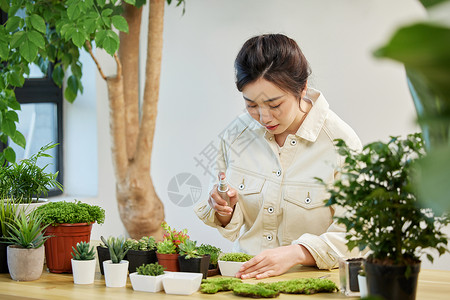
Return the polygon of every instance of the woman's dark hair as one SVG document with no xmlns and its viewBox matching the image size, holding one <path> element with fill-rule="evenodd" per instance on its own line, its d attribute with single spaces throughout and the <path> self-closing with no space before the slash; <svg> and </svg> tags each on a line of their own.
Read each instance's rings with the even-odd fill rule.
<svg viewBox="0 0 450 300">
<path fill-rule="evenodd" d="M 311 72 L 308 62 L 296 42 L 283 34 L 263 34 L 265 35 L 256 36 L 246 41 L 237 56 L 235 61 L 236 81 L 237 90 L 242 91 L 245 85 L 253 82 L 261 78 L 273 83 L 281 89 L 290 93 L 299 98 L 306 85 L 309 76 Z"/>
</svg>

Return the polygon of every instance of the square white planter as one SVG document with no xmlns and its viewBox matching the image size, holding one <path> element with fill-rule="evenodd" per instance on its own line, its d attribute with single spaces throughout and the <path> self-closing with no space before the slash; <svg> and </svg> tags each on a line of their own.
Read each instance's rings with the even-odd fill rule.
<svg viewBox="0 0 450 300">
<path fill-rule="evenodd" d="M 152 276 L 140 275 L 136 272 L 134 272 L 129 275 L 133 290 L 147 292 L 158 292 L 162 290 L 163 286 L 162 281 L 166 274 L 161 275 L 157 276 Z"/>
<path fill-rule="evenodd" d="M 235 277 L 235 275 L 239 270 L 244 263 L 244 262 L 224 261 L 219 260 L 218 263 L 220 271 L 223 277 L 224 276 L 231 277 Z"/>
<path fill-rule="evenodd" d="M 92 284 L 94 281 L 95 273 L 96 261 L 95 259 L 91 260 L 77 260 L 71 259 L 72 270 L 74 283 L 77 284 Z"/>
<path fill-rule="evenodd" d="M 189 295 L 199 290 L 203 275 L 202 273 L 175 272 L 173 272 L 166 274 L 162 280 L 164 289 L 166 294 L 170 294 Z"/>
</svg>

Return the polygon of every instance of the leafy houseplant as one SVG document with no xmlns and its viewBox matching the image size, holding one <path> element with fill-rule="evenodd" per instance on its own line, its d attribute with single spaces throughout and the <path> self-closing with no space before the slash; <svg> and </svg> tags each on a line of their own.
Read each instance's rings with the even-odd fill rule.
<svg viewBox="0 0 450 300">
<path fill-rule="evenodd" d="M 363 152 L 356 152 L 352 150 L 341 140 L 336 143 L 340 155 L 345 156 L 345 161 L 341 169 L 342 178 L 334 182 L 332 186 L 327 189 L 330 195 L 327 205 L 337 205 L 343 207 L 348 212 L 343 216 L 336 217 L 337 221 L 345 226 L 347 230 L 347 245 L 350 250 L 356 247 L 363 249 L 368 246 L 372 252 L 368 258 L 365 267 L 370 295 L 380 295 L 388 299 L 414 299 L 417 283 L 417 278 L 420 268 L 420 255 L 428 248 L 436 249 L 439 255 L 448 252 L 447 243 L 447 238 L 441 229 L 450 222 L 449 215 L 436 216 L 431 209 L 419 207 L 414 189 L 413 172 L 416 160 L 421 158 L 424 152 L 422 139 L 420 134 L 410 134 L 405 140 L 393 136 L 388 143 L 378 142 L 371 143 L 363 147 Z M 401 282 L 401 286 L 394 286 L 396 282 Z M 428 254 L 427 258 L 432 261 L 432 256 Z"/>
<path fill-rule="evenodd" d="M 75 200 L 75 202 L 65 202 L 67 201 L 51 202 L 36 209 L 43 213 L 43 223 L 52 225 L 46 228 L 46 234 L 53 236 L 46 243 L 46 257 L 47 265 L 50 271 L 56 273 L 72 273 L 71 262 L 71 255 L 72 247 L 82 241 L 89 242 L 93 223 L 96 222 L 100 224 L 104 223 L 105 211 L 98 206 L 80 202 Z"/>
<path fill-rule="evenodd" d="M 128 250 L 125 245 L 125 239 L 117 237 L 110 237 L 106 240 L 102 235 L 101 239 L 104 244 L 109 250 L 111 260 L 104 261 L 103 265 L 105 277 L 105 282 L 107 287 L 122 287 L 126 285 L 127 274 L 129 262 L 127 260 L 123 260 Z"/>
<path fill-rule="evenodd" d="M 96 265 L 94 248 L 90 246 L 90 243 L 82 241 L 82 242 L 77 243 L 76 247 L 72 247 L 72 258 L 71 262 L 73 274 L 74 282 L 76 284 L 90 284 L 94 282 L 95 270 Z"/>
<path fill-rule="evenodd" d="M 185 272 L 202 273 L 203 275 L 203 279 L 206 279 L 208 274 L 208 270 L 210 258 L 209 254 L 204 254 L 206 255 L 199 254 L 196 244 L 196 242 L 189 239 L 187 239 L 179 245 L 179 252 L 180 256 L 178 258 L 179 263 L 181 272 Z"/>
<path fill-rule="evenodd" d="M 8 244 L 12 244 L 7 240 L 11 236 L 8 229 L 8 224 L 15 224 L 17 214 L 18 206 L 15 204 L 13 199 L 6 200 L 0 200 L 0 244 L 0 273 L 9 273 L 7 261 L 7 248 Z"/>
<path fill-rule="evenodd" d="M 164 276 L 164 267 L 155 262 L 150 264 L 143 264 L 137 268 L 136 272 L 130 274 L 130 280 L 132 284 L 133 289 L 138 291 L 151 292 L 158 292 L 162 290 L 162 280 Z"/>
<path fill-rule="evenodd" d="M 129 272 L 131 273 L 136 272 L 136 268 L 144 264 L 149 264 L 157 262 L 156 251 L 156 243 L 154 238 L 145 236 L 138 240 L 130 239 L 125 240 L 125 246 L 128 250 L 126 259 L 129 261 Z"/>
<path fill-rule="evenodd" d="M 219 258 L 218 262 L 220 271 L 223 276 L 227 276 L 234 277 L 235 275 L 239 270 L 243 263 L 251 259 L 254 256 L 244 253 L 238 252 L 236 253 L 225 253 L 219 256 Z"/>
<path fill-rule="evenodd" d="M 42 216 L 36 211 L 26 214 L 24 210 L 20 210 L 15 223 L 7 223 L 10 234 L 9 241 L 13 244 L 7 247 L 7 253 L 8 267 L 12 280 L 27 281 L 36 280 L 41 276 L 44 262 L 44 243 L 49 237 L 44 235 L 44 231 L 46 226 L 42 224 Z"/>
<path fill-rule="evenodd" d="M 14 199 L 16 203 L 32 203 L 35 196 L 34 202 L 37 202 L 41 196 L 47 197 L 50 188 L 56 188 L 62 191 L 63 189 L 62 185 L 57 181 L 58 171 L 54 174 L 45 172 L 47 166 L 41 167 L 37 165 L 37 160 L 42 157 L 52 157 L 44 152 L 53 148 L 58 144 L 47 144 L 41 148 L 37 153 L 28 158 L 0 168 L 0 195 L 4 199 Z"/>
<path fill-rule="evenodd" d="M 183 231 L 178 231 L 172 228 L 164 221 L 161 225 L 165 232 L 163 236 L 163 240 L 156 244 L 157 250 L 156 254 L 158 259 L 158 261 L 161 265 L 165 266 L 167 271 L 173 271 L 178 272 L 179 270 L 178 255 L 179 257 L 179 245 L 189 238 L 187 234 L 187 229 L 181 230 Z"/>
</svg>

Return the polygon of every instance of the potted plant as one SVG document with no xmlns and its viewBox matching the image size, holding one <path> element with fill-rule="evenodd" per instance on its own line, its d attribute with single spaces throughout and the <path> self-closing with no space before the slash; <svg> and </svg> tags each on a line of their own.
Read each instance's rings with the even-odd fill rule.
<svg viewBox="0 0 450 300">
<path fill-rule="evenodd" d="M 155 262 L 150 264 L 144 264 L 140 266 L 136 270 L 136 272 L 130 273 L 130 279 L 132 286 L 133 290 L 147 292 L 157 292 L 161 291 L 163 287 L 162 284 L 162 280 L 164 276 L 164 267 Z"/>
<path fill-rule="evenodd" d="M 42 273 L 44 261 L 44 244 L 48 236 L 44 236 L 44 232 L 46 225 L 42 225 L 42 216 L 35 211 L 26 214 L 24 210 L 20 210 L 17 218 L 15 222 L 7 224 L 10 234 L 9 240 L 12 244 L 7 247 L 7 257 L 9 272 L 12 279 L 19 281 L 30 281 L 39 279 Z"/>
<path fill-rule="evenodd" d="M 50 188 L 56 188 L 63 191 L 63 187 L 57 180 L 58 172 L 54 173 L 49 173 L 45 170 L 47 166 L 41 167 L 37 164 L 38 159 L 42 157 L 52 157 L 44 152 L 48 151 L 58 145 L 56 144 L 47 144 L 41 148 L 37 153 L 26 159 L 24 159 L 9 165 L 5 165 L 0 168 L 0 196 L 4 199 L 13 199 L 15 203 L 27 208 L 27 210 L 32 210 L 41 205 L 45 204 L 47 200 L 40 199 L 41 196 L 46 197 Z"/>
<path fill-rule="evenodd" d="M 351 258 L 347 258 L 343 257 L 339 259 L 339 271 L 340 287 L 340 291 L 347 296 L 359 296 L 360 290 L 359 291 L 358 276 L 359 272 L 362 268 L 363 263 L 365 259 L 361 257 Z"/>
<path fill-rule="evenodd" d="M 222 275 L 223 276 L 227 276 L 234 277 L 235 275 L 239 270 L 243 263 L 251 259 L 254 256 L 244 253 L 239 252 L 235 253 L 228 253 L 222 254 L 219 258 L 218 263 L 220 271 Z"/>
<path fill-rule="evenodd" d="M 18 206 L 15 204 L 13 199 L 4 199 L 0 201 L 0 235 L 1 233 L 0 240 L 0 273 L 9 273 L 7 261 L 7 247 L 12 243 L 8 240 L 11 236 L 9 232 L 7 224 L 12 224 L 15 222 L 17 214 Z"/>
<path fill-rule="evenodd" d="M 210 256 L 210 260 L 208 270 L 208 277 L 211 276 L 218 275 L 219 273 L 218 262 L 218 258 L 221 252 L 221 249 L 217 247 L 207 244 L 200 244 L 202 245 L 198 246 L 197 250 L 199 254 L 204 255 L 208 254 Z"/>
<path fill-rule="evenodd" d="M 138 240 L 130 239 L 126 239 L 125 245 L 128 250 L 126 258 L 129 262 L 129 270 L 130 274 L 136 272 L 136 268 L 144 264 L 149 264 L 157 262 L 156 251 L 156 243 L 154 238 L 150 236 L 149 238 L 145 236 Z"/>
<path fill-rule="evenodd" d="M 156 253 L 159 264 L 163 265 L 167 271 L 179 272 L 179 264 L 178 260 L 179 252 L 179 245 L 189 238 L 187 234 L 187 229 L 180 231 L 173 229 L 164 221 L 161 225 L 165 231 L 165 233 L 163 236 L 163 240 L 158 242 L 156 246 L 158 251 Z"/>
<path fill-rule="evenodd" d="M 96 264 L 94 248 L 90 246 L 90 243 L 82 241 L 82 242 L 77 243 L 76 248 L 72 246 L 73 252 L 71 253 L 72 257 L 71 261 L 74 283 L 77 284 L 90 284 L 94 282 L 95 270 Z"/>
<path fill-rule="evenodd" d="M 336 216 L 337 222 L 343 224 L 348 232 L 347 245 L 350 250 L 356 247 L 363 249 L 367 247 L 372 251 L 367 260 L 365 266 L 369 295 L 378 295 L 388 299 L 415 299 L 418 275 L 420 268 L 420 255 L 428 248 L 436 249 L 440 255 L 448 251 L 446 236 L 441 229 L 450 222 L 448 215 L 436 216 L 431 209 L 420 207 L 417 202 L 412 172 L 415 162 L 424 155 L 422 136 L 418 133 L 409 135 L 404 140 L 393 136 L 388 143 L 378 142 L 371 143 L 363 147 L 363 152 L 357 152 L 351 149 L 340 139 L 336 144 L 339 153 L 346 159 L 340 169 L 342 177 L 327 188 L 330 195 L 327 205 L 339 205 L 347 211 L 345 215 Z M 433 256 L 427 255 L 431 261 Z"/>
<path fill-rule="evenodd" d="M 104 223 L 105 211 L 98 206 L 80 202 L 75 200 L 75 202 L 68 202 L 64 201 L 56 202 L 52 202 L 38 208 L 36 210 L 42 212 L 43 216 L 43 223 L 52 225 L 46 228 L 46 235 L 53 236 L 47 240 L 45 245 L 46 259 L 47 266 L 50 272 L 57 273 L 72 273 L 71 262 L 71 253 L 72 249 L 77 243 L 82 241 L 89 242 L 93 223 L 96 222 L 100 224 Z"/>
<path fill-rule="evenodd" d="M 182 272 L 203 273 L 203 279 L 207 279 L 210 257 L 208 253 L 204 255 L 199 253 L 196 245 L 196 241 L 193 241 L 187 238 L 184 242 L 179 245 L 179 252 L 180 256 L 178 258 L 181 273 Z"/>
<path fill-rule="evenodd" d="M 125 239 L 117 237 L 109 237 L 107 241 L 102 235 L 101 239 L 104 244 L 109 249 L 111 260 L 103 261 L 103 266 L 105 278 L 105 283 L 107 287 L 123 287 L 126 285 L 128 266 L 128 261 L 123 259 L 128 251 L 125 246 Z"/>
</svg>

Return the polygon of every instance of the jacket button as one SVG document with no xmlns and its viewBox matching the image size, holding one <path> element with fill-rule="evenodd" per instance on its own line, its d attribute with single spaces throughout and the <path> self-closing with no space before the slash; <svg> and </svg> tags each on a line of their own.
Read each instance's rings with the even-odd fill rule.
<svg viewBox="0 0 450 300">
<path fill-rule="evenodd" d="M 307 204 L 311 203 L 311 200 L 308 196 L 305 200 L 306 205 Z"/>
<path fill-rule="evenodd" d="M 272 214 L 274 212 L 274 208 L 272 207 L 268 207 L 267 211 L 268 209 L 268 213 Z"/>
<path fill-rule="evenodd" d="M 268 241 L 272 241 L 273 238 L 271 234 L 270 234 L 266 236 L 266 238 Z"/>
<path fill-rule="evenodd" d="M 294 146 L 297 144 L 297 141 L 295 140 L 291 140 L 290 143 L 293 147 Z"/>
<path fill-rule="evenodd" d="M 240 189 L 238 190 L 242 190 L 246 187 L 245 186 L 244 184 L 240 184 L 238 188 Z"/>
<path fill-rule="evenodd" d="M 277 170 L 276 173 L 276 174 L 278 177 L 281 176 L 281 170 Z"/>
</svg>

